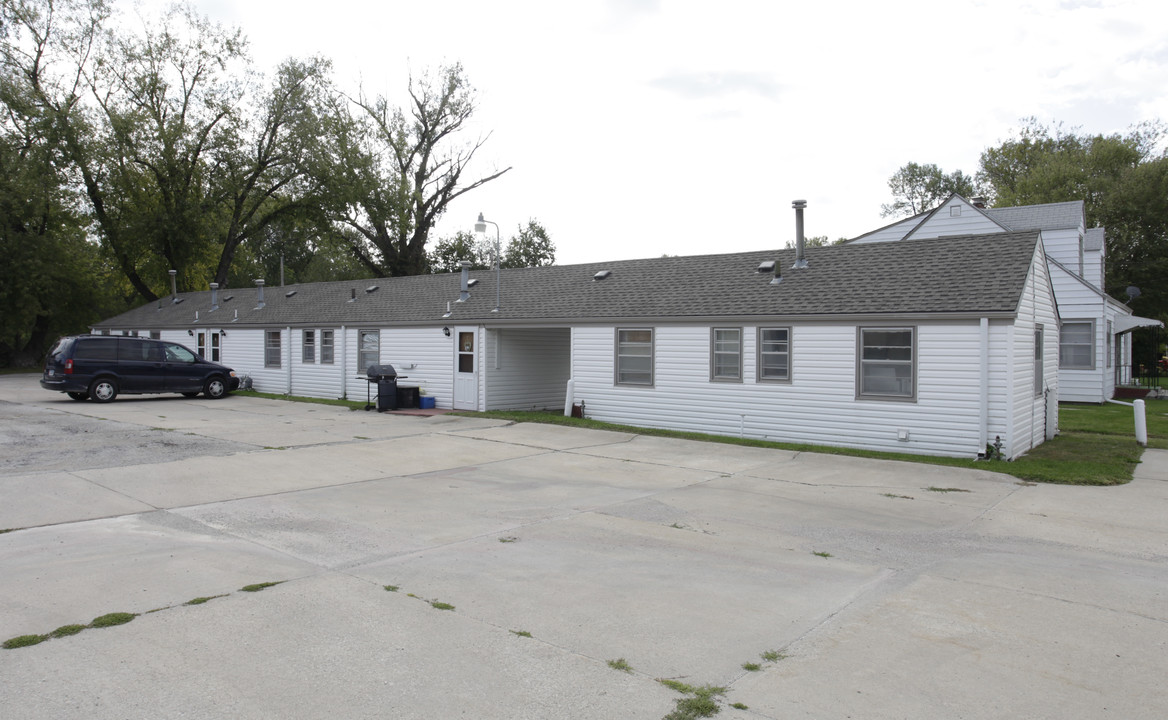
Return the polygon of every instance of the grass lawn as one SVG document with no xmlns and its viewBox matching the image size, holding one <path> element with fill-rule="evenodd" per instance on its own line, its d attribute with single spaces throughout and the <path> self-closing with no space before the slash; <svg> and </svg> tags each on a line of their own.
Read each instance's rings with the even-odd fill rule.
<svg viewBox="0 0 1168 720">
<path fill-rule="evenodd" d="M 1060 435 L 1012 462 L 990 461 L 878 452 L 804 444 L 781 443 L 759 440 L 611 424 L 588 419 L 570 418 L 555 412 L 500 412 L 466 413 L 520 422 L 535 422 L 636 433 L 637 434 L 820 453 L 897 460 L 985 470 L 1004 473 L 1029 481 L 1083 485 L 1110 485 L 1128 483 L 1143 451 L 1135 441 L 1133 408 L 1119 405 L 1060 404 Z M 1150 447 L 1168 450 L 1168 400 L 1147 400 L 1146 413 Z"/>
</svg>

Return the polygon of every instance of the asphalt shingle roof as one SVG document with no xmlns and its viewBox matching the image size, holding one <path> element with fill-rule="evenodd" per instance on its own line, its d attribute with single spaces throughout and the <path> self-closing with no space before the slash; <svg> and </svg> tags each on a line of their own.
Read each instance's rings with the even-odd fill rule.
<svg viewBox="0 0 1168 720">
<path fill-rule="evenodd" d="M 470 272 L 479 282 L 466 303 L 459 303 L 459 273 L 364 280 L 328 282 L 264 288 L 265 307 L 258 308 L 256 287 L 219 290 L 219 308 L 211 311 L 209 291 L 179 294 L 183 302 L 174 305 L 170 296 L 94 325 L 98 328 L 142 330 L 200 326 L 371 325 L 439 325 L 463 322 L 546 324 L 619 321 L 680 321 L 703 318 L 920 314 L 924 313 L 1011 314 L 1016 310 L 1037 242 L 1037 231 L 970 236 L 869 244 L 849 244 L 807 249 L 808 269 L 792 270 L 795 251 L 786 249 L 502 270 L 502 308 L 495 314 L 495 271 L 487 270 Z M 783 278 L 779 285 L 770 285 L 771 275 L 755 272 L 761 262 L 777 259 Z M 600 270 L 612 271 L 602 282 L 591 279 Z M 449 301 L 452 315 L 443 318 Z M 365 288 L 376 285 L 378 290 L 366 293 Z"/>
<path fill-rule="evenodd" d="M 985 211 L 987 215 L 1008 229 L 1014 231 L 1037 230 L 1048 230 L 1076 228 L 1083 222 L 1083 201 L 1070 201 L 1066 202 L 1013 207 L 990 208 Z"/>
</svg>

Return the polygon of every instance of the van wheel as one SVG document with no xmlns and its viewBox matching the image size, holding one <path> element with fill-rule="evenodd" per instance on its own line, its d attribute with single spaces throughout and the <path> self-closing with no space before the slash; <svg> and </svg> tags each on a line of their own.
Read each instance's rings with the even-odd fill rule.
<svg viewBox="0 0 1168 720">
<path fill-rule="evenodd" d="M 223 378 L 217 376 L 209 379 L 206 384 L 204 390 L 205 396 L 210 399 L 218 399 L 227 394 L 227 387 Z"/>
<path fill-rule="evenodd" d="M 68 392 L 67 395 L 72 399 L 78 401 L 84 401 L 88 399 L 88 394 L 83 392 Z"/>
<path fill-rule="evenodd" d="M 106 403 L 115 399 L 118 393 L 118 388 L 116 382 L 110 378 L 99 378 L 92 383 L 89 388 L 88 396 L 96 402 L 101 403 Z"/>
</svg>

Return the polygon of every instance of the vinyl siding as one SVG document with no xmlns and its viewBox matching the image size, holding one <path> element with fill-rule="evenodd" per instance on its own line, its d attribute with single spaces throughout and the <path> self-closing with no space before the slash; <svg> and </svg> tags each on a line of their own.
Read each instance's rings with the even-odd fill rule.
<svg viewBox="0 0 1168 720">
<path fill-rule="evenodd" d="M 482 362 L 488 382 L 482 383 L 486 388 L 486 408 L 493 410 L 516 409 L 558 409 L 564 407 L 566 386 L 570 373 L 571 333 L 568 328 L 540 328 L 536 329 L 499 329 L 487 331 L 484 356 Z"/>
<path fill-rule="evenodd" d="M 655 328 L 655 381 L 652 387 L 616 386 L 613 376 L 615 326 L 577 328 L 573 331 L 575 402 L 585 401 L 587 416 L 605 421 L 774 440 L 914 453 L 974 457 L 985 448 L 979 447 L 980 372 L 979 368 L 980 327 L 977 320 L 957 322 L 917 322 L 917 400 L 913 402 L 856 399 L 856 323 L 793 324 L 791 349 L 792 383 L 786 384 L 755 382 L 756 326 L 744 326 L 744 378 L 742 383 L 709 382 L 710 326 L 659 326 Z M 998 366 L 991 371 L 990 418 L 991 427 L 999 429 L 1005 416 L 1002 353 L 990 353 Z M 991 342 L 1002 342 L 1007 324 L 991 326 Z M 909 430 L 909 441 L 898 441 L 898 429 Z"/>
<path fill-rule="evenodd" d="M 423 387 L 427 394 L 435 397 L 436 407 L 451 407 L 453 387 L 453 340 L 444 335 L 441 328 L 380 328 L 379 363 L 392 365 L 399 376 L 399 385 Z M 378 328 L 363 325 L 359 328 L 347 328 L 344 335 L 346 371 L 353 379 L 348 382 L 347 395 L 350 400 L 364 400 L 369 389 L 365 371 L 356 369 L 359 331 Z M 338 346 L 336 363 L 340 364 L 340 332 L 338 329 Z"/>
<path fill-rule="evenodd" d="M 1058 347 L 1059 334 L 1047 264 L 1043 259 L 1041 245 L 1037 250 L 1022 298 L 1014 328 L 1013 415 L 1010 435 L 1005 438 L 1005 456 L 1011 459 L 1022 454 L 1043 442 L 1048 427 L 1057 428 L 1057 403 L 1053 403 L 1053 417 L 1049 417 L 1045 392 L 1059 393 Z M 1037 324 L 1043 324 L 1043 393 L 1035 394 L 1034 334 Z"/>
<path fill-rule="evenodd" d="M 1106 321 L 1104 316 L 1106 299 L 1061 268 L 1054 266 L 1051 271 L 1051 277 L 1058 300 L 1061 322 L 1068 323 L 1090 321 L 1094 323 L 1094 335 L 1093 346 L 1094 368 L 1089 370 L 1060 368 L 1059 400 L 1066 402 L 1081 402 L 1102 403 L 1112 395 L 1107 390 L 1109 384 L 1113 390 L 1114 380 L 1107 377 L 1114 372 L 1106 367 L 1105 345 Z"/>
<path fill-rule="evenodd" d="M 911 234 L 910 238 L 924 238 L 954 235 L 998 233 L 1003 231 L 1002 227 L 979 211 L 957 198 L 953 198 L 929 218 Z M 952 218 L 951 209 L 955 206 L 961 206 L 960 216 Z"/>
</svg>

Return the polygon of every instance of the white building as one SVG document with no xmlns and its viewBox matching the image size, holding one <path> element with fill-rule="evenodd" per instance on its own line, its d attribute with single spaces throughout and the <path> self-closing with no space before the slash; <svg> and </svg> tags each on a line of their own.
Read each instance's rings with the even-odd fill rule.
<svg viewBox="0 0 1168 720">
<path fill-rule="evenodd" d="M 800 443 L 974 458 L 999 439 L 1004 457 L 1016 457 L 1053 435 L 1057 427 L 1059 321 L 1046 252 L 1038 231 L 810 248 L 803 268 L 797 269 L 794 249 L 505 270 L 497 289 L 494 271 L 239 289 L 197 292 L 164 299 L 94 325 L 93 332 L 146 333 L 185 343 L 251 377 L 257 390 L 315 397 L 364 399 L 370 386 L 363 378 L 368 364 L 392 364 L 406 383 L 421 385 L 441 409 L 556 409 L 582 403 L 588 417 L 611 422 Z"/>
<path fill-rule="evenodd" d="M 1143 326 L 1163 326 L 1159 321 L 1133 316 L 1130 309 L 1104 292 L 1106 246 L 1103 228 L 1085 229 L 1084 204 L 1080 201 L 990 209 L 955 194 L 935 209 L 897 222 L 851 240 L 851 244 L 861 244 L 966 235 L 1035 230 L 1040 233 L 1061 320 L 1059 355 L 1059 400 L 1101 403 L 1114 396 L 1117 383 L 1130 380 L 1131 356 L 1131 330 Z M 987 255 L 981 261 L 992 263 L 994 258 Z"/>
</svg>

